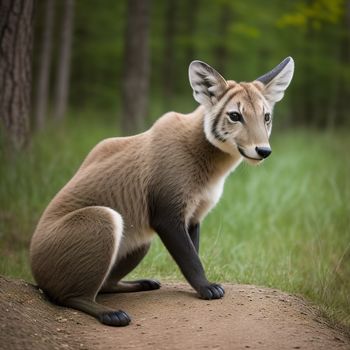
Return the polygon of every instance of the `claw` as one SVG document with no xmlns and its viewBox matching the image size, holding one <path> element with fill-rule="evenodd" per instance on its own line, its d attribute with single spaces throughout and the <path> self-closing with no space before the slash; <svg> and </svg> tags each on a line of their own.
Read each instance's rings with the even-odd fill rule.
<svg viewBox="0 0 350 350">
<path fill-rule="evenodd" d="M 99 318 L 100 322 L 107 325 L 112 326 L 118 326 L 116 327 L 126 326 L 131 322 L 130 318 L 124 311 L 120 310 L 118 311 L 114 311 L 102 313 Z"/>
<path fill-rule="evenodd" d="M 217 284 L 210 284 L 210 285 L 202 287 L 199 293 L 201 298 L 207 300 L 215 299 L 219 299 L 223 297 L 225 293 L 224 289 L 221 285 Z"/>
<path fill-rule="evenodd" d="M 160 288 L 161 287 L 161 283 L 159 281 L 155 280 L 150 280 L 144 279 L 146 280 L 135 281 L 140 283 L 145 291 L 150 290 L 155 290 Z"/>
<path fill-rule="evenodd" d="M 223 297 L 225 295 L 225 291 L 223 287 L 221 285 L 217 285 L 217 287 L 220 291 Z"/>
</svg>

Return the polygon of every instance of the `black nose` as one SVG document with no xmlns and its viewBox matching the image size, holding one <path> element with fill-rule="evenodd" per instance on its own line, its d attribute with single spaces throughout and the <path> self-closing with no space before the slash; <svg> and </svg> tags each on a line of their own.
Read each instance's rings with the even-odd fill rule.
<svg viewBox="0 0 350 350">
<path fill-rule="evenodd" d="M 267 147 L 256 147 L 255 149 L 258 154 L 259 155 L 263 158 L 267 158 L 271 153 L 272 152 L 271 148 Z"/>
</svg>

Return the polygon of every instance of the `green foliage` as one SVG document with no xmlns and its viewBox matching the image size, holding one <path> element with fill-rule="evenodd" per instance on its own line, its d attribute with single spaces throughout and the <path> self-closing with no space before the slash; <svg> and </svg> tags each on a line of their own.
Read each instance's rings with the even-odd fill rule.
<svg viewBox="0 0 350 350">
<path fill-rule="evenodd" d="M 333 132 L 325 133 L 295 130 L 282 133 L 275 130 L 272 140 L 273 155 L 259 167 L 251 167 L 244 164 L 231 175 L 226 184 L 223 199 L 203 223 L 200 252 L 209 278 L 214 281 L 241 283 L 251 283 L 268 286 L 303 295 L 315 302 L 331 317 L 350 325 L 350 285 L 349 281 L 350 251 L 350 186 L 348 152 L 350 141 L 346 132 Z M 17 158 L 10 160 L 1 153 L 0 179 L 0 273 L 31 279 L 28 260 L 28 246 L 31 235 L 42 211 L 54 195 L 74 173 L 89 150 L 101 139 L 112 136 L 114 119 L 84 113 L 70 116 L 64 126 L 51 125 L 45 133 L 35 135 L 31 149 Z M 163 280 L 175 280 L 182 279 L 180 272 L 159 240 L 155 239 L 150 253 L 131 277 L 157 277 Z"/>
<path fill-rule="evenodd" d="M 325 0 L 314 0 L 310 3 L 298 2 L 295 5 L 295 11 L 284 15 L 282 17 L 278 22 L 281 27 L 288 26 L 292 26 L 306 28 L 309 22 L 314 29 L 320 29 L 322 25 L 333 24 L 337 23 L 342 17 L 345 5 L 345 0 L 335 0 L 331 1 Z"/>
<path fill-rule="evenodd" d="M 151 104 L 154 99 L 158 101 L 164 98 L 164 87 L 168 66 L 172 69 L 173 98 L 185 98 L 191 94 L 187 78 L 187 71 L 190 61 L 194 59 L 204 60 L 215 67 L 219 67 L 224 76 L 237 81 L 254 79 L 272 68 L 287 56 L 294 56 L 296 63 L 295 77 L 288 91 L 288 99 L 283 102 L 284 114 L 286 122 L 321 127 L 332 127 L 337 124 L 348 124 L 346 100 L 350 97 L 350 69 L 349 65 L 350 29 L 350 20 L 346 10 L 348 0 L 338 0 L 332 1 L 320 0 L 283 2 L 276 0 L 263 1 L 249 0 L 241 2 L 200 0 L 194 1 L 180 0 L 176 1 L 173 49 L 173 55 L 166 58 L 165 47 L 168 40 L 166 28 L 169 20 L 166 10 L 169 2 L 154 0 L 152 4 L 150 45 L 151 49 Z M 124 64 L 123 58 L 125 34 L 126 1 L 109 1 L 102 3 L 90 1 L 78 1 L 76 10 L 71 85 L 71 107 L 76 108 L 87 108 L 108 111 L 117 117 L 120 103 Z M 172 99 L 165 98 L 165 110 L 172 109 Z"/>
<path fill-rule="evenodd" d="M 94 1 L 76 1 L 76 10 L 72 64 L 73 62 L 71 81 L 71 100 L 74 106 L 81 107 L 89 106 L 97 109 L 110 110 L 115 110 L 119 99 L 119 92 L 121 88 L 122 69 L 124 44 L 124 34 L 126 6 L 125 1 L 109 1 L 98 4 Z"/>
</svg>

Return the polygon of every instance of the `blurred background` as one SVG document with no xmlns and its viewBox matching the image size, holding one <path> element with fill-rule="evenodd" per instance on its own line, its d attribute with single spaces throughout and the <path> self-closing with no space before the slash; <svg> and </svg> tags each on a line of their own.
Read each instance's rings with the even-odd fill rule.
<svg viewBox="0 0 350 350">
<path fill-rule="evenodd" d="M 210 278 L 222 281 L 266 285 L 301 294 L 312 300 L 335 322 L 350 326 L 350 150 L 348 105 L 350 98 L 350 0 L 243 1 L 179 0 L 2 0 L 0 4 L 0 116 L 1 120 L 0 181 L 0 273 L 32 280 L 28 262 L 28 247 L 31 235 L 42 211 L 56 192 L 68 181 L 91 148 L 102 138 L 132 134 L 146 129 L 165 112 L 173 110 L 187 114 L 196 108 L 188 80 L 188 64 L 195 59 L 203 60 L 218 70 L 225 78 L 238 81 L 253 80 L 271 69 L 287 56 L 293 56 L 296 65 L 294 78 L 282 102 L 276 105 L 272 139 L 273 155 L 262 167 L 252 168 L 243 165 L 228 180 L 223 199 L 204 224 L 201 254 Z M 145 261 L 135 272 L 134 276 L 180 279 L 180 275 L 161 244 L 157 241 Z"/>
</svg>

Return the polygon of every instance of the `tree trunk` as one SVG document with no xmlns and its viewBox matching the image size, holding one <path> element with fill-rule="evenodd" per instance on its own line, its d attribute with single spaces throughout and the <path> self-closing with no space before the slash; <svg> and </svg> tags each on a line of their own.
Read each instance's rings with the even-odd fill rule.
<svg viewBox="0 0 350 350">
<path fill-rule="evenodd" d="M 225 76 L 226 72 L 226 68 L 229 56 L 228 47 L 227 42 L 230 40 L 229 35 L 229 28 L 230 24 L 234 19 L 232 12 L 232 6 L 228 3 L 221 4 L 220 12 L 218 20 L 218 39 L 214 47 L 214 52 L 215 66 L 220 73 Z M 230 57 L 231 62 L 233 57 Z"/>
<path fill-rule="evenodd" d="M 315 127 L 316 121 L 313 108 L 313 102 L 315 83 L 313 59 L 314 55 L 313 50 L 313 40 L 315 40 L 315 35 L 314 31 L 308 22 L 305 34 L 305 40 L 307 44 L 304 49 L 305 55 L 307 56 L 307 60 L 304 65 L 304 76 L 308 78 L 303 81 L 303 89 L 300 100 L 303 105 L 303 111 L 301 115 L 295 116 L 295 122 L 304 126 L 311 126 Z"/>
<path fill-rule="evenodd" d="M 166 3 L 165 13 L 165 17 L 166 21 L 164 35 L 164 43 L 163 66 L 163 80 L 164 96 L 167 104 L 173 96 L 174 92 L 174 82 L 176 78 L 175 49 L 174 51 L 175 45 L 176 21 L 177 5 L 177 0 L 168 0 Z"/>
<path fill-rule="evenodd" d="M 195 56 L 196 52 L 195 51 L 194 39 L 197 26 L 198 18 L 198 8 L 200 5 L 198 0 L 192 0 L 187 2 L 188 5 L 186 11 L 185 27 L 186 25 L 185 32 L 186 37 L 190 40 L 187 40 L 187 44 L 185 56 L 187 61 L 186 64 L 189 65 L 192 60 L 197 59 Z"/>
<path fill-rule="evenodd" d="M 52 33 L 54 16 L 54 12 L 55 0 L 47 0 L 46 6 L 45 17 L 45 21 L 42 39 L 42 47 L 40 61 L 36 99 L 36 105 L 35 124 L 37 129 L 42 129 L 43 125 L 44 127 L 47 112 L 49 89 L 49 82 L 52 51 Z"/>
<path fill-rule="evenodd" d="M 340 43 L 340 66 L 344 72 L 349 65 L 350 59 L 350 0 L 347 0 L 344 4 L 344 17 L 341 25 L 343 26 L 343 32 Z M 350 97 L 350 85 L 347 78 L 343 75 L 340 80 L 338 97 L 336 113 L 337 113 L 337 120 L 333 122 L 335 125 L 339 125 L 347 123 L 349 114 L 348 112 L 349 108 L 348 106 Z"/>
<path fill-rule="evenodd" d="M 56 82 L 54 116 L 57 121 L 63 119 L 67 109 L 69 90 L 70 64 L 71 66 L 71 51 L 73 31 L 74 2 L 74 0 L 65 0 L 64 7 L 64 11 L 62 19 L 61 31 L 61 38 L 57 73 Z"/>
<path fill-rule="evenodd" d="M 124 71 L 122 83 L 122 128 L 125 133 L 131 133 L 139 131 L 143 128 L 145 119 L 148 112 L 149 84 L 150 74 L 149 26 L 150 26 L 150 0 L 128 0 L 128 8 L 125 38 L 124 65 Z"/>
<path fill-rule="evenodd" d="M 329 79 L 327 93 L 328 96 L 326 105 L 324 101 L 321 105 L 324 110 L 324 113 L 326 113 L 327 122 L 326 124 L 328 129 L 333 129 L 335 125 L 335 121 L 339 118 L 337 107 L 338 99 L 340 92 L 340 82 L 341 78 L 339 72 L 339 62 L 341 61 L 342 41 L 342 37 L 336 37 L 332 36 L 327 38 L 328 44 L 330 49 L 329 54 L 330 58 L 334 61 L 334 64 L 331 64 L 329 68 L 329 74 L 333 78 Z M 338 24 L 339 27 L 342 26 Z"/>
<path fill-rule="evenodd" d="M 33 0 L 1 0 L 0 5 L 0 82 L 1 86 L 0 95 L 0 118 L 4 127 L 5 144 L 9 152 L 22 149 L 27 143 L 29 139 L 29 123 L 32 68 L 33 17 L 34 11 Z"/>
</svg>

